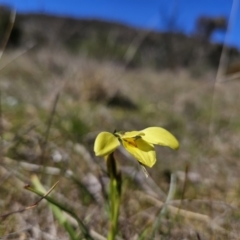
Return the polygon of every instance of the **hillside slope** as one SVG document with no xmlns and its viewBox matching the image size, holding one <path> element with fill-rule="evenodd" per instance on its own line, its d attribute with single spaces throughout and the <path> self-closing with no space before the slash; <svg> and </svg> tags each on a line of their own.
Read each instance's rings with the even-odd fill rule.
<svg viewBox="0 0 240 240">
<path fill-rule="evenodd" d="M 206 68 L 217 67 L 219 62 L 222 46 L 221 44 L 213 44 L 205 41 L 201 41 L 195 37 L 187 36 L 181 33 L 163 33 L 150 31 L 128 27 L 120 24 L 91 19 L 87 20 L 36 14 L 18 14 L 15 24 L 10 43 L 15 46 L 32 44 L 38 47 L 44 47 L 48 45 L 52 47 L 64 47 L 74 54 L 80 54 L 100 59 L 105 59 L 122 63 L 132 67 L 141 66 L 148 66 L 160 69 L 165 68 L 194 67 Z M 230 64 L 236 60 L 240 55 L 237 49 L 229 47 L 228 52 L 230 59 Z M 5 12 L 2 16 L 6 25 L 8 14 Z M 4 24 L 0 24 L 2 29 Z"/>
</svg>

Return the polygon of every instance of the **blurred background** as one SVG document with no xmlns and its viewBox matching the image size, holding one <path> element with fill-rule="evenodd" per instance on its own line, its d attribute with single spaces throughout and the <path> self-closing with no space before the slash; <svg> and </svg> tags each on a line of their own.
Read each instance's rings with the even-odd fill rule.
<svg viewBox="0 0 240 240">
<path fill-rule="evenodd" d="M 0 216 L 11 213 L 33 204 L 38 198 L 23 187 L 30 182 L 35 173 L 48 190 L 57 180 L 61 181 L 51 195 L 60 202 L 72 208 L 82 220 L 95 239 L 106 239 L 108 228 L 108 218 L 105 206 L 108 181 L 104 159 L 94 157 L 93 146 L 96 135 L 102 131 L 123 131 L 140 130 L 150 126 L 164 127 L 176 136 L 181 144 L 177 152 L 161 147 L 156 147 L 158 162 L 149 170 L 149 179 L 145 176 L 137 162 L 121 148 L 116 153 L 123 180 L 122 203 L 119 224 L 119 239 L 238 239 L 240 218 L 239 158 L 240 108 L 239 102 L 240 58 L 240 0 L 204 0 L 200 1 L 182 0 L 177 1 L 157 0 L 100 1 L 54 0 L 0 0 L 0 97 L 0 125 L 1 145 L 0 178 Z M 65 230 L 55 219 L 46 202 L 42 201 L 36 208 L 0 218 L 0 239 L 69 239 Z M 165 202 L 169 189 L 173 184 L 175 190 L 171 197 L 172 208 L 164 215 L 159 217 L 160 203 Z M 152 229 L 156 221 L 162 222 L 157 229 Z M 68 217 L 75 228 L 75 222 Z M 151 238 L 152 232 L 155 232 L 155 238 Z M 178 208 L 186 210 L 179 213 Z M 79 239 L 84 239 L 80 232 Z"/>
</svg>

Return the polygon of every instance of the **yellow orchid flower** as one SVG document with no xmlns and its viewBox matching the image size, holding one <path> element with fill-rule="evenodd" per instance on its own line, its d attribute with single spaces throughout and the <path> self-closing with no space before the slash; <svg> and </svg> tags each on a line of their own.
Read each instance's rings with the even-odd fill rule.
<svg viewBox="0 0 240 240">
<path fill-rule="evenodd" d="M 171 133 L 164 129 L 159 127 L 150 127 L 140 131 L 122 132 L 114 132 L 113 134 L 108 132 L 101 132 L 96 138 L 94 145 L 94 151 L 96 156 L 106 156 L 113 152 L 121 143 L 125 149 L 139 161 L 142 165 L 146 166 L 151 167 L 155 164 L 156 160 L 156 153 L 154 148 L 154 144 L 159 145 L 166 146 L 176 150 L 179 148 L 179 142 Z"/>
</svg>

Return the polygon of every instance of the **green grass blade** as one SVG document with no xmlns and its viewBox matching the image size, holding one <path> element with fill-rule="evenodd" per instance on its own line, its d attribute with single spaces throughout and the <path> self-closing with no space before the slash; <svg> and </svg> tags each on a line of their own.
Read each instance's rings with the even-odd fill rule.
<svg viewBox="0 0 240 240">
<path fill-rule="evenodd" d="M 49 203 L 49 205 L 54 215 L 59 223 L 64 226 L 65 229 L 73 240 L 77 240 L 77 234 L 75 230 L 72 227 L 70 223 L 63 214 L 62 210 L 63 211 L 67 213 L 73 217 L 77 222 L 80 228 L 86 239 L 93 240 L 93 238 L 91 237 L 87 228 L 74 212 L 56 201 L 52 198 L 48 196 L 44 196 L 44 193 L 46 193 L 46 191 L 40 182 L 37 176 L 35 174 L 32 178 L 32 183 L 35 188 L 35 189 L 28 187 L 27 189 L 42 197 L 44 197 Z"/>
</svg>

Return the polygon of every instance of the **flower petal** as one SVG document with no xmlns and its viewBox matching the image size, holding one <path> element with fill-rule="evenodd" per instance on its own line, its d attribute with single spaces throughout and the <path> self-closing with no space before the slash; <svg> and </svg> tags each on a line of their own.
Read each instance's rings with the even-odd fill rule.
<svg viewBox="0 0 240 240">
<path fill-rule="evenodd" d="M 164 145 L 162 146 L 167 146 L 173 149 L 178 149 L 179 147 L 179 143 L 178 141 L 171 133 L 164 129 L 159 127 L 150 127 L 140 131 L 146 135 L 142 136 L 142 139 L 149 143 L 153 144 Z"/>
<path fill-rule="evenodd" d="M 139 131 L 130 131 L 132 132 L 128 132 L 120 133 L 120 138 L 122 139 L 133 138 L 139 136 L 144 135 L 145 134 Z"/>
<path fill-rule="evenodd" d="M 146 166 L 151 167 L 155 164 L 156 160 L 156 155 L 155 151 L 154 146 L 146 142 L 140 138 L 135 140 L 135 146 L 131 143 L 133 142 L 128 142 L 127 139 L 123 139 L 122 143 L 123 145 L 129 153 L 135 157 L 140 163 Z"/>
<path fill-rule="evenodd" d="M 115 150 L 120 144 L 119 140 L 112 134 L 108 132 L 102 132 L 96 137 L 94 145 L 94 151 L 96 156 L 105 156 L 109 154 Z"/>
</svg>

